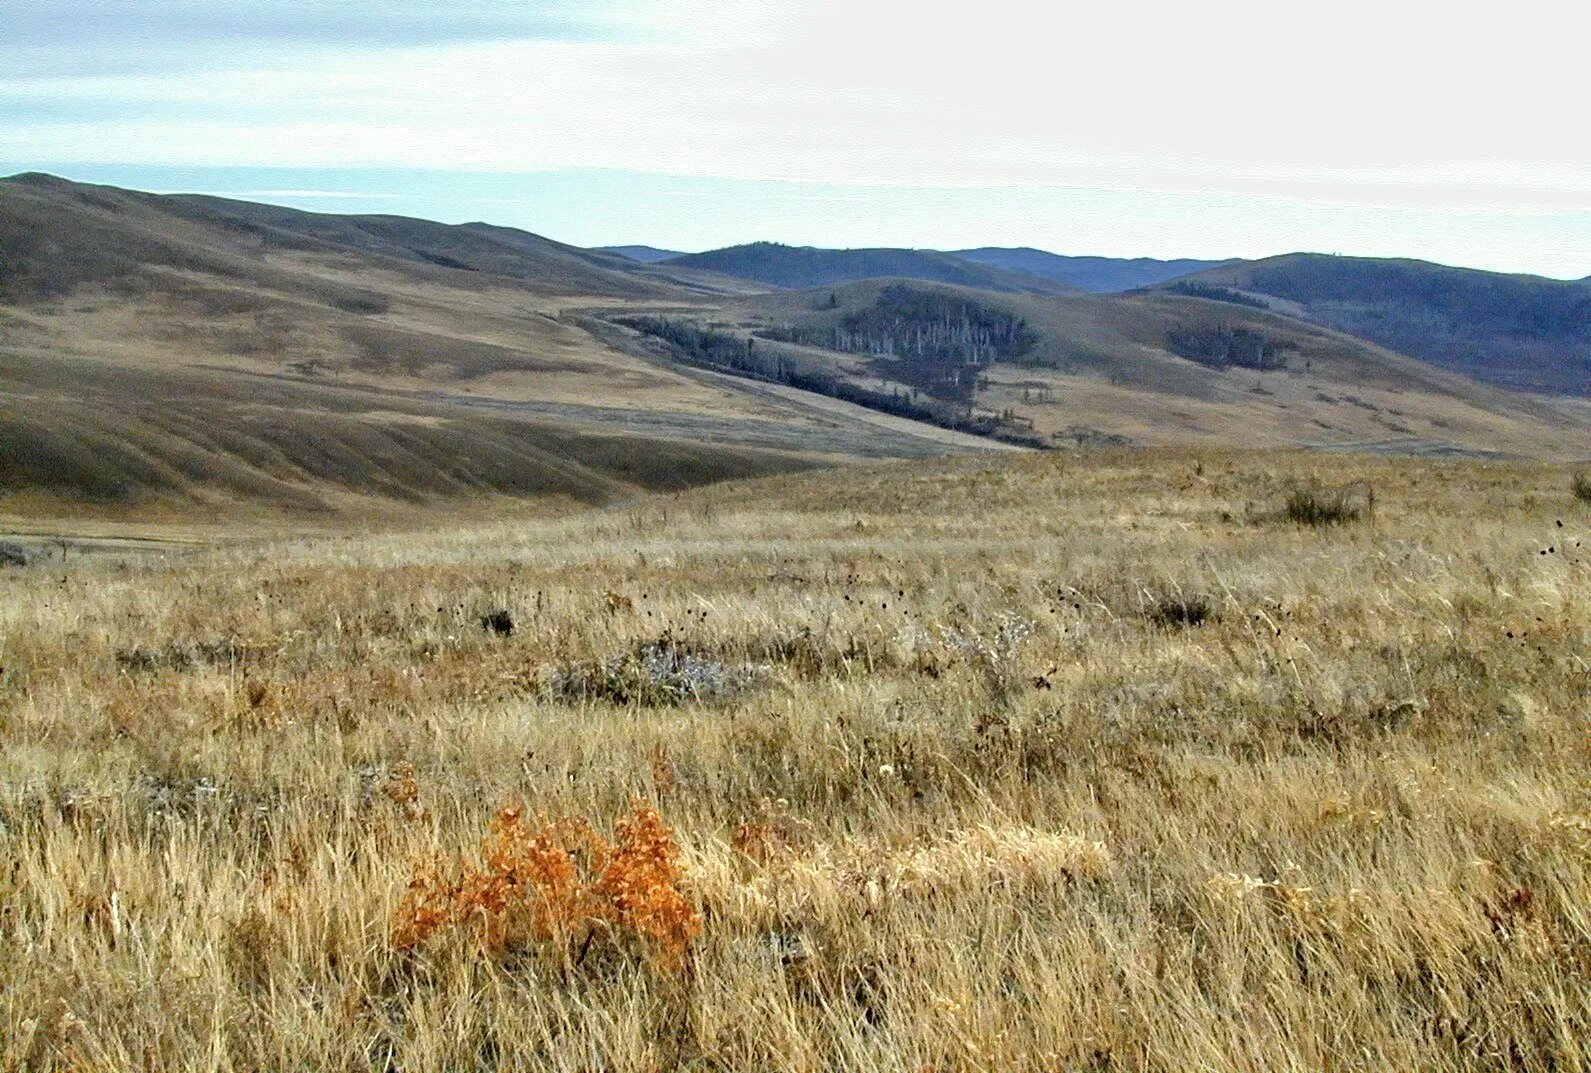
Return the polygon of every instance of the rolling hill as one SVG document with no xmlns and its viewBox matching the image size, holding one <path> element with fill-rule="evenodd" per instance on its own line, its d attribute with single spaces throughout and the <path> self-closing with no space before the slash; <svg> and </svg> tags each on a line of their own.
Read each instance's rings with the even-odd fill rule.
<svg viewBox="0 0 1591 1073">
<path fill-rule="evenodd" d="M 954 256 L 990 267 L 1037 276 L 1089 292 L 1121 292 L 1149 286 L 1189 274 L 1241 262 L 1234 260 L 1217 261 L 1189 259 L 1117 258 L 1086 256 L 1065 256 L 1027 247 L 1017 248 L 986 247 L 952 251 Z"/>
<path fill-rule="evenodd" d="M 1262 301 L 1270 307 L 1365 339 L 1475 378 L 1507 387 L 1547 393 L 1591 395 L 1591 290 L 1580 283 L 1443 266 L 1420 261 L 1295 254 L 1212 269 L 1163 286 L 1172 289 L 1209 288 L 1208 297 L 1230 297 L 1230 292 Z"/>
<path fill-rule="evenodd" d="M 11 297 L 55 297 L 82 283 L 105 283 L 156 270 L 199 272 L 225 279 L 259 278 L 270 273 L 272 255 L 354 256 L 412 272 L 436 269 L 511 278 L 546 294 L 655 298 L 722 291 L 698 277 L 645 266 L 626 258 L 565 245 L 523 231 L 479 223 L 447 225 L 403 217 L 333 215 L 200 195 L 156 195 L 77 183 L 32 172 L 3 180 L 4 199 L 0 219 L 0 287 Z"/>
<path fill-rule="evenodd" d="M 1378 345 L 1265 309 L 1167 293 L 1050 296 L 1003 294 L 907 280 L 875 280 L 827 288 L 724 299 L 708 310 L 631 321 L 631 325 L 684 360 L 810 389 L 1018 442 L 1042 444 L 1226 442 L 1257 446 L 1310 446 L 1432 453 L 1583 454 L 1591 450 L 1591 428 L 1568 408 L 1485 385 Z"/>
<path fill-rule="evenodd" d="M 157 196 L 31 175 L 0 181 L 0 513 L 61 514 L 234 510 L 395 510 L 474 497 L 538 495 L 603 503 L 644 490 L 860 457 L 954 450 L 936 430 L 881 429 L 871 415 L 820 411 L 626 354 L 579 326 L 583 308 L 595 303 L 694 302 L 740 284 L 583 251 L 512 229 L 378 217 L 338 217 L 205 197 Z"/>
<path fill-rule="evenodd" d="M 678 490 L 714 480 L 806 468 L 816 462 L 796 453 L 694 443 L 506 412 L 473 412 L 466 404 L 198 369 L 131 368 L 82 358 L 24 356 L 0 348 L 0 512 L 34 514 L 130 513 L 163 516 L 189 508 L 226 512 L 285 511 L 309 515 L 373 511 L 502 496 L 584 504 L 608 502 L 643 491 Z"/>
<path fill-rule="evenodd" d="M 873 278 L 895 277 L 968 286 L 999 292 L 1065 293 L 1070 286 L 1023 273 L 981 265 L 939 251 L 902 249 L 829 249 L 787 246 L 766 241 L 672 258 L 659 264 L 663 268 L 689 268 L 761 283 L 771 287 L 794 289 L 827 286 Z"/>
<path fill-rule="evenodd" d="M 806 251 L 758 245 L 749 252 L 786 274 L 885 271 L 894 264 L 976 280 L 977 286 L 891 277 L 772 291 L 724 272 L 748 266 L 699 254 L 650 265 L 483 223 L 453 226 L 389 216 L 334 216 L 202 196 L 152 195 L 30 174 L 0 182 L 0 517 L 165 516 L 395 514 L 510 498 L 595 503 L 727 478 L 875 458 L 992 449 L 992 437 L 1026 445 L 1219 443 L 1433 452 L 1591 455 L 1585 410 L 1505 392 L 1297 317 L 1282 297 L 1210 301 L 1212 291 L 1093 294 L 924 251 Z"/>
</svg>

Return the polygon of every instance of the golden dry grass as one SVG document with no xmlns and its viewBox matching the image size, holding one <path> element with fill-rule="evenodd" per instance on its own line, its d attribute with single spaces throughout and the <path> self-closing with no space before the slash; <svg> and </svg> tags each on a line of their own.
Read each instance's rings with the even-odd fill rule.
<svg viewBox="0 0 1591 1073">
<path fill-rule="evenodd" d="M 1587 735 L 1591 518 L 1562 467 L 1295 456 L 1125 454 L 962 458 L 723 485 L 619 509 L 466 529 L 216 548 L 124 563 L 111 556 L 7 572 L 0 612 L 0 1068 L 34 1070 L 1487 1070 L 1585 1070 L 1591 1011 L 1591 756 Z M 669 825 L 639 883 L 662 906 L 676 886 L 701 921 L 678 966 L 601 913 L 573 950 L 539 929 L 485 944 L 478 929 L 446 927 L 411 946 L 393 932 L 411 880 L 432 861 L 476 863 L 483 832 L 502 806 L 611 832 L 641 800 Z M 1277 518 L 1289 488 L 1373 486 L 1373 517 L 1321 530 Z"/>
</svg>

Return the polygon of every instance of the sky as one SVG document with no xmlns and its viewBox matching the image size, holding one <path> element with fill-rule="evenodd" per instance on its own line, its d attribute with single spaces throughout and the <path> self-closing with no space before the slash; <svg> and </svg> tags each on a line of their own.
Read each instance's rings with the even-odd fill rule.
<svg viewBox="0 0 1591 1073">
<path fill-rule="evenodd" d="M 1101 4 L 831 0 L 0 0 L 0 174 L 34 170 L 149 190 L 216 193 L 328 212 L 377 212 L 512 225 L 580 245 L 638 243 L 692 251 L 759 239 L 825 246 L 1033 246 L 1061 253 L 1169 257 L 1254 257 L 1299 250 L 1398 257 L 1576 279 L 1591 273 L 1591 127 L 1581 115 L 1591 6 L 1532 0 L 1494 6 L 1351 0 L 1313 6 L 1267 2 Z"/>
</svg>

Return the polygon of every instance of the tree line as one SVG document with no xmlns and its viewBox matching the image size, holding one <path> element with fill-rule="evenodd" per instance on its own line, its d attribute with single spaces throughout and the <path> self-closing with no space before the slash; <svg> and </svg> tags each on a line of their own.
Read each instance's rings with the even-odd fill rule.
<svg viewBox="0 0 1591 1073">
<path fill-rule="evenodd" d="M 661 316 L 649 315 L 617 319 L 617 323 L 665 342 L 678 359 L 700 367 L 794 387 L 860 405 L 870 409 L 955 430 L 1035 446 L 1045 446 L 1038 437 L 1017 427 L 1018 421 L 1000 415 L 974 412 L 969 403 L 957 403 L 929 396 L 910 387 L 869 388 L 824 369 L 811 368 L 791 359 L 776 347 L 758 346 L 756 339 Z"/>
<path fill-rule="evenodd" d="M 980 370 L 998 361 L 1015 361 L 1032 349 L 1037 339 L 1022 318 L 1003 309 L 988 306 L 956 295 L 894 284 L 883 289 L 872 305 L 843 317 L 838 324 L 771 326 L 756 333 L 765 339 L 863 355 L 890 362 L 890 375 L 939 398 L 968 402 L 978 387 Z"/>
<path fill-rule="evenodd" d="M 1183 281 L 1167 285 L 1167 291 L 1181 295 L 1223 302 L 1267 311 L 1271 307 L 1262 300 L 1229 288 L 1194 281 Z"/>
<path fill-rule="evenodd" d="M 1285 367 L 1288 345 L 1248 328 L 1220 324 L 1172 329 L 1166 336 L 1167 349 L 1179 356 L 1213 368 L 1222 369 L 1233 366 L 1259 370 L 1273 370 Z"/>
</svg>

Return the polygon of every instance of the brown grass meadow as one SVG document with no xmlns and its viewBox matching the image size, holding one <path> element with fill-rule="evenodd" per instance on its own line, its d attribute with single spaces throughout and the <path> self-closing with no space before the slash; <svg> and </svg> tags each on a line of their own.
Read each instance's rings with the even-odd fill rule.
<svg viewBox="0 0 1591 1073">
<path fill-rule="evenodd" d="M 0 582 L 0 1069 L 19 1070 L 571 1071 L 1584 1070 L 1591 1064 L 1591 517 L 1562 466 L 1332 456 L 1153 453 L 964 457 L 745 481 L 546 520 L 296 541 L 240 541 L 158 557 L 105 554 L 6 570 Z M 1317 527 L 1283 511 L 1298 488 L 1346 490 L 1359 515 Z"/>
</svg>

